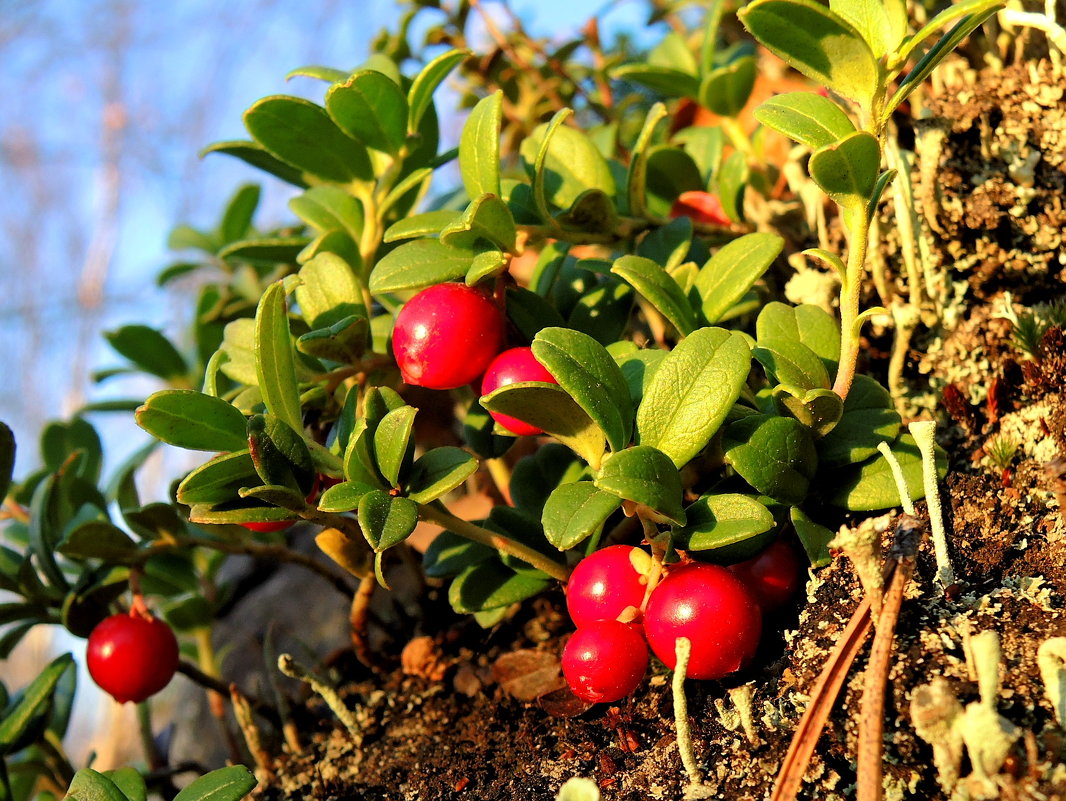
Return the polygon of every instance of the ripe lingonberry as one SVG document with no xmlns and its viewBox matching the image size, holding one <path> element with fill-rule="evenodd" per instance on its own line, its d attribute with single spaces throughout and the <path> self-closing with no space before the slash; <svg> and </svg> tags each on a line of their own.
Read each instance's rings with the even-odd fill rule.
<svg viewBox="0 0 1066 801">
<path fill-rule="evenodd" d="M 634 691 L 643 677 L 649 662 L 647 648 L 637 626 L 612 620 L 599 620 L 577 629 L 565 646 L 562 657 L 562 670 L 570 689 L 580 698 L 591 703 L 611 702 L 619 700 Z"/>
<path fill-rule="evenodd" d="M 557 384 L 555 377 L 535 359 L 531 347 L 516 347 L 499 353 L 488 366 L 482 379 L 481 394 L 487 395 L 499 388 L 515 383 L 533 381 Z M 490 416 L 506 429 L 519 436 L 542 434 L 542 429 L 511 416 L 489 411 Z"/>
<path fill-rule="evenodd" d="M 676 218 L 682 216 L 690 217 L 694 222 L 723 226 L 727 226 L 732 223 L 725 213 L 720 199 L 717 195 L 702 191 L 693 190 L 684 192 L 673 203 L 670 213 L 670 218 Z"/>
<path fill-rule="evenodd" d="M 728 569 L 744 581 L 754 594 L 764 611 L 771 611 L 781 608 L 793 598 L 799 588 L 801 581 L 801 563 L 794 546 L 784 539 L 778 539 L 756 556 L 748 560 L 732 565 Z"/>
<path fill-rule="evenodd" d="M 179 658 L 178 642 L 170 626 L 160 619 L 135 612 L 110 616 L 97 625 L 88 637 L 87 664 L 90 675 L 97 684 L 121 703 L 129 701 L 140 702 L 163 689 L 170 681 L 177 669 Z"/>
<path fill-rule="evenodd" d="M 634 608 L 637 618 L 646 591 L 648 574 L 652 566 L 651 556 L 640 548 L 624 545 L 614 545 L 594 552 L 577 564 L 567 583 L 567 606 L 572 620 L 579 628 L 600 620 L 616 620 L 629 608 Z"/>
<path fill-rule="evenodd" d="M 672 670 L 676 665 L 676 640 L 680 637 L 689 638 L 692 647 L 687 676 L 700 679 L 716 679 L 738 670 L 754 656 L 761 633 L 761 612 L 755 596 L 742 581 L 723 567 L 707 564 L 689 563 L 672 569 L 651 593 L 645 612 L 644 625 L 649 644 L 656 655 Z"/>
<path fill-rule="evenodd" d="M 501 311 L 487 295 L 478 289 L 457 283 L 442 283 L 423 290 L 407 301 L 397 317 L 394 328 L 392 347 L 397 364 L 406 383 L 433 389 L 455 389 L 473 381 L 480 376 L 504 344 L 505 322 Z"/>
</svg>

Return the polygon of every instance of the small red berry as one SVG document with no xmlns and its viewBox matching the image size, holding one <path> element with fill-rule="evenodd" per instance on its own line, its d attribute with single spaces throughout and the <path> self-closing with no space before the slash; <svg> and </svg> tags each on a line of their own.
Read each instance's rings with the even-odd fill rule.
<svg viewBox="0 0 1066 801">
<path fill-rule="evenodd" d="M 577 564 L 567 583 L 567 605 L 571 618 L 577 627 L 583 627 L 600 620 L 617 620 L 630 606 L 639 612 L 643 601 L 652 564 L 651 555 L 639 548 L 626 545 L 614 545 L 594 552 Z"/>
<path fill-rule="evenodd" d="M 589 703 L 613 702 L 627 696 L 637 688 L 648 666 L 648 651 L 638 627 L 612 620 L 601 620 L 577 629 L 565 646 L 561 660 L 564 677 L 573 693 Z"/>
<path fill-rule="evenodd" d="M 535 359 L 531 347 L 516 347 L 499 353 L 488 366 L 482 379 L 481 395 L 487 395 L 501 387 L 516 383 L 533 381 L 557 384 L 555 377 Z M 518 436 L 534 435 L 543 433 L 541 429 L 514 417 L 490 411 L 489 414 L 502 426 Z"/>
<path fill-rule="evenodd" d="M 133 613 L 112 615 L 97 625 L 88 637 L 87 664 L 90 675 L 97 684 L 121 703 L 129 701 L 140 702 L 163 689 L 170 681 L 177 669 L 179 658 L 178 642 L 170 626 L 160 619 Z"/>
<path fill-rule="evenodd" d="M 720 199 L 717 195 L 702 191 L 694 190 L 683 192 L 673 203 L 670 213 L 670 218 L 676 218 L 682 216 L 690 217 L 694 222 L 723 226 L 728 226 L 732 223 L 725 213 Z"/>
<path fill-rule="evenodd" d="M 758 645 L 761 632 L 761 612 L 755 596 L 742 581 L 723 567 L 707 564 L 689 563 L 673 569 L 653 590 L 645 611 L 644 625 L 649 644 L 656 655 L 672 670 L 676 665 L 675 641 L 682 636 L 688 638 L 692 645 L 687 677 L 700 679 L 716 679 L 738 670 L 753 657 Z"/>
<path fill-rule="evenodd" d="M 801 563 L 794 547 L 787 540 L 778 539 L 755 557 L 728 567 L 728 569 L 744 581 L 755 595 L 763 611 L 773 611 L 786 605 L 795 595 L 801 585 Z"/>
<path fill-rule="evenodd" d="M 285 530 L 295 524 L 296 520 L 281 520 L 279 521 L 257 521 L 242 523 L 240 525 L 245 528 L 252 531 L 262 533 L 273 533 Z"/>
<path fill-rule="evenodd" d="M 505 334 L 505 322 L 501 311 L 487 295 L 478 289 L 457 283 L 442 283 L 423 290 L 406 302 L 395 322 L 392 345 L 395 358 L 405 383 L 433 389 L 453 389 L 472 382 L 480 376 L 503 346 Z"/>
</svg>

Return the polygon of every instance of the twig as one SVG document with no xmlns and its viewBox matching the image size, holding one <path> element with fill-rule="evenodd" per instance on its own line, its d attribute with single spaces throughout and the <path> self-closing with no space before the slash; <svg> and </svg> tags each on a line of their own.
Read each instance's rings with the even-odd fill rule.
<svg viewBox="0 0 1066 801">
<path fill-rule="evenodd" d="M 230 685 L 215 677 L 210 676 L 194 664 L 186 660 L 180 660 L 176 671 L 182 674 L 195 683 L 207 689 L 224 696 L 230 695 Z M 273 708 L 254 695 L 242 692 L 243 697 L 248 701 L 254 711 L 270 722 L 276 724 L 279 720 L 277 713 Z"/>
<path fill-rule="evenodd" d="M 374 575 L 372 574 L 361 579 L 359 586 L 353 598 L 350 610 L 350 635 L 354 653 L 361 663 L 370 668 L 374 668 L 374 660 L 367 640 L 367 625 L 369 614 L 369 605 L 377 583 Z"/>
<path fill-rule="evenodd" d="M 278 668 L 285 675 L 307 683 L 313 691 L 320 695 L 344 726 L 355 742 L 360 743 L 363 737 L 360 725 L 355 716 L 340 697 L 334 687 L 312 671 L 296 662 L 290 654 L 282 654 L 278 660 Z"/>
<path fill-rule="evenodd" d="M 254 720 L 249 700 L 241 694 L 235 683 L 231 683 L 228 689 L 236 720 L 258 769 L 260 781 L 271 781 L 275 776 L 273 761 L 263 745 L 261 733 Z"/>
</svg>

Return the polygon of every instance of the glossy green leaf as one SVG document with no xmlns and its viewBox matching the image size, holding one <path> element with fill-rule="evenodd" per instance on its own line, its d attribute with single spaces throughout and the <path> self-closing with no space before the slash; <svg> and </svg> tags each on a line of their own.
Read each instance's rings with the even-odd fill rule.
<svg viewBox="0 0 1066 801">
<path fill-rule="evenodd" d="M 811 430 L 816 437 L 824 437 L 838 424 L 843 414 L 843 403 L 838 395 L 830 389 L 820 388 L 805 390 L 785 384 L 781 384 L 773 388 L 772 394 L 775 407 L 779 415 L 792 417 Z"/>
<path fill-rule="evenodd" d="M 95 483 L 99 478 L 103 457 L 100 439 L 94 427 L 82 417 L 76 417 L 64 422 L 52 421 L 45 426 L 40 436 L 40 447 L 45 466 L 49 471 L 56 472 L 62 471 L 73 472 L 91 482 Z M 81 458 L 75 463 L 69 465 L 68 461 L 73 453 L 79 453 Z"/>
<path fill-rule="evenodd" d="M 483 240 L 503 250 L 514 252 L 517 233 L 514 220 L 506 203 L 495 195 L 483 195 L 473 200 L 461 217 L 449 223 L 440 230 L 440 241 L 446 246 L 470 249 Z"/>
<path fill-rule="evenodd" d="M 125 563 L 129 561 L 135 561 L 139 550 L 137 545 L 124 531 L 109 523 L 102 521 L 90 521 L 76 527 L 68 532 L 58 546 L 58 551 L 68 557 L 75 559 L 100 559 L 115 563 Z"/>
<path fill-rule="evenodd" d="M 754 116 L 761 123 L 813 149 L 817 149 L 833 144 L 855 132 L 856 128 L 850 119 L 835 102 L 814 92 L 800 91 L 777 95 L 765 101 L 755 109 Z"/>
<path fill-rule="evenodd" d="M 394 487 L 399 485 L 401 472 L 412 455 L 413 449 L 410 439 L 413 432 L 414 420 L 418 409 L 408 406 L 403 406 L 386 414 L 375 428 L 374 435 L 374 453 L 377 466 L 385 480 Z"/>
<path fill-rule="evenodd" d="M 637 350 L 634 346 L 633 352 L 621 354 L 616 353 L 612 354 L 619 366 L 629 389 L 631 401 L 635 407 L 639 405 L 657 371 L 667 356 L 669 351 L 654 349 Z"/>
<path fill-rule="evenodd" d="M 254 387 L 257 383 L 255 356 L 255 320 L 250 318 L 240 318 L 229 323 L 224 328 L 223 341 L 220 351 L 221 355 L 218 360 L 218 369 L 222 374 L 238 383 Z M 239 408 L 239 404 L 233 403 Z"/>
<path fill-rule="evenodd" d="M 296 264 L 300 253 L 311 241 L 308 237 L 300 236 L 289 237 L 259 237 L 231 243 L 220 250 L 218 256 L 221 260 L 229 262 L 246 262 L 252 264 L 272 267 L 279 263 Z"/>
<path fill-rule="evenodd" d="M 291 70 L 285 75 L 285 80 L 288 81 L 295 77 L 304 77 L 316 79 L 329 83 L 333 83 L 345 80 L 349 73 L 341 70 L 320 65 L 305 65 Z"/>
<path fill-rule="evenodd" d="M 131 767 L 126 767 L 111 771 L 105 774 L 120 790 L 129 801 L 147 801 L 147 789 L 144 779 L 136 769 Z"/>
<path fill-rule="evenodd" d="M 862 36 L 869 46 L 874 56 L 879 59 L 896 48 L 901 40 L 895 39 L 893 29 L 889 19 L 888 11 L 883 0 L 830 0 L 830 7 L 832 11 L 851 24 Z"/>
<path fill-rule="evenodd" d="M 362 497 L 376 488 L 358 481 L 345 481 L 327 488 L 318 499 L 317 508 L 321 511 L 329 513 L 343 513 L 357 509 Z"/>
<path fill-rule="evenodd" d="M 288 509 L 275 506 L 252 506 L 242 503 L 234 503 L 217 506 L 212 504 L 194 504 L 190 507 L 189 516 L 190 522 L 197 524 L 222 525 L 241 525 L 248 522 L 293 522 L 294 513 Z"/>
<path fill-rule="evenodd" d="M 296 431 L 303 431 L 300 395 L 296 373 L 294 349 L 288 319 L 285 292 L 282 282 L 275 282 L 269 286 L 260 299 L 255 318 L 255 356 L 257 383 L 268 411 L 286 423 Z"/>
<path fill-rule="evenodd" d="M 177 500 L 185 505 L 204 504 L 215 504 L 235 499 L 241 487 L 257 485 L 260 481 L 247 447 L 243 450 L 220 455 L 192 471 L 179 485 L 177 491 Z"/>
<path fill-rule="evenodd" d="M 16 455 L 16 443 L 14 435 L 10 427 L 0 420 L 0 503 L 6 497 L 11 481 Z"/>
<path fill-rule="evenodd" d="M 163 390 L 152 395 L 137 409 L 135 415 L 138 425 L 159 440 L 185 449 L 211 451 L 238 450 L 246 446 L 246 420 L 243 414 L 231 404 L 221 399 L 192 390 Z"/>
<path fill-rule="evenodd" d="M 243 184 L 234 194 L 229 202 L 223 215 L 219 230 L 222 241 L 227 243 L 241 239 L 249 234 L 255 212 L 258 207 L 261 193 L 260 185 L 254 184 Z"/>
<path fill-rule="evenodd" d="M 649 110 L 641 130 L 634 145 L 627 174 L 626 196 L 629 214 L 636 216 L 644 216 L 647 212 L 647 198 L 648 164 L 655 132 L 667 115 L 666 107 L 661 103 L 655 103 Z"/>
<path fill-rule="evenodd" d="M 513 286 L 507 288 L 507 316 L 525 339 L 532 340 L 539 331 L 548 327 L 565 327 L 565 321 L 554 306 L 544 298 L 528 289 Z"/>
<path fill-rule="evenodd" d="M 715 178 L 715 182 L 725 215 L 730 221 L 742 221 L 745 215 L 744 206 L 744 198 L 750 175 L 750 168 L 744 154 L 739 151 L 734 151 L 725 158 Z"/>
<path fill-rule="evenodd" d="M 875 380 L 867 376 L 857 374 L 843 406 L 843 415 L 833 430 L 818 443 L 820 464 L 827 468 L 839 467 L 864 461 L 877 453 L 877 446 L 882 442 L 893 442 L 901 430 L 901 419 L 895 408 L 890 393 Z"/>
<path fill-rule="evenodd" d="M 701 179 L 705 185 L 709 185 L 711 178 L 719 172 L 726 143 L 726 137 L 720 128 L 698 127 L 690 127 L 682 130 L 675 134 L 672 140 L 675 144 L 681 144 L 698 167 Z"/>
<path fill-rule="evenodd" d="M 457 65 L 472 55 L 471 51 L 464 49 L 454 49 L 440 55 L 428 63 L 414 79 L 408 92 L 407 103 L 409 110 L 408 130 L 413 133 L 418 131 L 424 114 L 431 104 L 434 92 Z"/>
<path fill-rule="evenodd" d="M 320 359 L 327 359 L 341 363 L 355 364 L 363 356 L 367 348 L 370 325 L 369 320 L 364 317 L 349 316 L 342 319 L 327 328 L 314 330 L 300 336 L 295 345 L 299 351 Z"/>
<path fill-rule="evenodd" d="M 545 535 L 550 543 L 560 550 L 568 550 L 599 531 L 608 517 L 621 505 L 622 499 L 615 494 L 598 489 L 589 480 L 560 485 L 549 496 L 543 508 L 542 521 Z"/>
<path fill-rule="evenodd" d="M 737 117 L 747 104 L 753 90 L 757 71 L 755 58 L 749 56 L 741 58 L 725 66 L 719 67 L 708 73 L 701 83 L 699 92 L 700 104 L 717 114 L 727 117 Z"/>
<path fill-rule="evenodd" d="M 303 265 L 299 273 L 300 282 L 294 292 L 295 298 L 306 321 L 311 328 L 326 328 L 348 316 L 365 317 L 367 312 L 363 300 L 363 284 L 346 261 L 331 253 L 321 253 Z"/>
<path fill-rule="evenodd" d="M 692 245 L 693 225 L 691 218 L 681 215 L 667 224 L 654 228 L 638 244 L 636 255 L 649 259 L 660 265 L 669 273 L 675 271 L 686 259 Z"/>
<path fill-rule="evenodd" d="M 485 545 L 466 539 L 449 531 L 443 531 L 432 541 L 423 556 L 423 565 L 426 576 L 433 578 L 449 578 L 457 575 L 476 564 L 497 557 L 497 551 Z"/>
<path fill-rule="evenodd" d="M 997 12 L 1003 5 L 1002 0 L 963 0 L 945 7 L 931 19 L 905 43 L 893 60 L 900 65 L 905 64 L 917 48 L 932 35 L 952 22 L 960 20 L 953 30 L 944 36 L 927 52 L 927 56 L 939 47 L 945 39 L 952 36 L 958 29 L 972 25 L 967 34 L 983 23 L 988 14 Z M 953 49 L 953 45 L 942 50 L 941 58 Z M 910 73 L 905 81 L 910 82 Z M 956 40 L 956 45 L 964 36 Z M 914 82 L 920 83 L 923 78 Z"/>
<path fill-rule="evenodd" d="M 752 351 L 753 357 L 760 362 L 770 377 L 778 384 L 788 384 L 806 390 L 821 388 L 829 388 L 831 384 L 830 377 L 825 365 L 816 353 L 801 342 L 791 339 L 773 337 L 761 339 Z"/>
<path fill-rule="evenodd" d="M 65 591 L 70 585 L 55 559 L 55 549 L 62 532 L 62 526 L 65 522 L 62 506 L 63 502 L 62 477 L 58 472 L 46 476 L 34 489 L 30 504 L 29 545 L 50 587 Z M 23 564 L 36 585 L 40 583 L 28 559 Z"/>
<path fill-rule="evenodd" d="M 879 64 L 860 33 L 849 22 L 814 0 L 755 0 L 737 13 L 740 20 L 758 41 L 808 77 L 846 97 L 867 104 L 872 102 L 879 81 Z"/>
<path fill-rule="evenodd" d="M 703 495 L 686 508 L 687 521 L 685 526 L 674 530 L 673 539 L 675 546 L 683 550 L 708 551 L 737 545 L 772 529 L 775 525 L 774 517 L 765 505 L 751 497 L 739 494 Z"/>
<path fill-rule="evenodd" d="M 640 445 L 611 454 L 605 461 L 595 480 L 595 486 L 620 497 L 648 507 L 667 520 L 683 525 L 686 519 L 682 506 L 682 487 L 678 469 L 668 455 L 653 447 Z"/>
<path fill-rule="evenodd" d="M 639 443 L 657 448 L 669 456 L 679 469 L 707 445 L 739 396 L 750 370 L 750 350 L 744 336 L 717 328 L 703 328 L 694 332 L 679 343 L 662 362 L 646 390 L 637 412 L 636 420 Z"/>
<path fill-rule="evenodd" d="M 482 398 L 480 403 L 487 409 L 523 420 L 549 433 L 584 459 L 594 467 L 598 467 L 603 457 L 606 438 L 602 429 L 576 401 L 559 385 L 532 383 L 509 384 Z"/>
<path fill-rule="evenodd" d="M 699 93 L 699 81 L 692 75 L 676 69 L 642 63 L 635 63 L 620 66 L 614 69 L 611 74 L 615 79 L 630 81 L 653 90 L 663 97 L 697 97 Z"/>
<path fill-rule="evenodd" d="M 828 564 L 833 560 L 829 550 L 829 543 L 834 539 L 835 535 L 833 531 L 813 521 L 798 507 L 791 507 L 790 512 L 790 519 L 812 567 L 820 567 Z"/>
<path fill-rule="evenodd" d="M 475 286 L 481 282 L 505 273 L 510 262 L 508 258 L 503 252 L 496 250 L 487 250 L 479 253 L 475 256 L 463 281 L 469 286 Z"/>
<path fill-rule="evenodd" d="M 811 481 L 818 467 L 818 455 L 810 432 L 795 419 L 762 415 L 752 415 L 730 424 L 725 430 L 723 441 L 726 461 L 758 492 L 783 502 L 797 504 L 807 496 Z"/>
<path fill-rule="evenodd" d="M 717 322 L 733 304 L 741 298 L 766 271 L 783 248 L 784 240 L 775 234 L 763 233 L 752 233 L 739 238 L 721 247 L 701 269 L 697 278 L 695 287 L 703 301 L 702 314 L 709 323 Z"/>
<path fill-rule="evenodd" d="M 130 801 L 121 789 L 110 779 L 97 771 L 87 768 L 82 768 L 75 773 L 64 797 L 64 801 Z"/>
<path fill-rule="evenodd" d="M 361 273 L 362 258 L 360 253 L 358 244 L 346 231 L 332 230 L 319 235 L 309 242 L 300 252 L 296 258 L 297 263 L 302 264 L 312 260 L 316 257 L 323 254 L 332 254 L 342 259 L 355 271 Z"/>
<path fill-rule="evenodd" d="M 549 586 L 550 580 L 527 573 L 518 573 L 496 561 L 492 560 L 479 563 L 467 569 L 454 580 L 449 589 L 449 600 L 453 609 L 460 614 L 470 614 L 480 611 L 508 606 L 540 593 Z"/>
<path fill-rule="evenodd" d="M 450 247 L 435 239 L 420 239 L 402 244 L 390 252 L 380 260 L 371 275 L 369 283 L 370 290 L 376 294 L 418 289 L 464 277 L 471 265 L 474 255 L 473 251 Z"/>
<path fill-rule="evenodd" d="M 866 131 L 859 131 L 848 136 L 836 143 L 822 147 L 812 154 L 808 166 L 812 178 L 819 187 L 836 202 L 846 208 L 853 209 L 865 207 L 872 196 L 879 173 L 881 153 L 876 137 Z"/>
<path fill-rule="evenodd" d="M 280 160 L 320 178 L 341 183 L 348 183 L 354 180 L 369 180 L 373 178 L 373 170 L 365 147 L 345 134 L 333 121 L 322 107 L 301 98 L 286 96 L 270 96 L 257 101 L 244 113 L 244 124 L 255 140 Z"/>
<path fill-rule="evenodd" d="M 479 101 L 470 114 L 462 129 L 459 147 L 459 163 L 462 180 L 468 196 L 472 200 L 487 194 L 500 195 L 500 149 L 499 141 L 502 118 L 503 93 L 499 90 Z"/>
<path fill-rule="evenodd" d="M 316 474 L 310 451 L 302 435 L 276 416 L 256 414 L 247 420 L 247 439 L 251 457 L 257 473 L 264 484 L 286 486 L 297 490 L 303 495 L 309 494 L 314 485 Z"/>
<path fill-rule="evenodd" d="M 365 222 L 365 215 L 362 203 L 343 188 L 327 184 L 321 184 L 310 188 L 301 194 L 289 200 L 289 207 L 300 219 L 320 232 L 339 230 L 347 232 L 355 242 L 360 240 Z"/>
<path fill-rule="evenodd" d="M 610 272 L 620 276 L 657 309 L 675 328 L 683 336 L 690 334 L 696 327 L 695 317 L 691 305 L 678 284 L 660 265 L 649 259 L 639 256 L 627 255 L 615 260 Z"/>
<path fill-rule="evenodd" d="M 58 657 L 42 670 L 23 692 L 21 698 L 0 722 L 0 754 L 6 755 L 22 736 L 35 719 L 45 711 L 51 702 L 52 696 L 64 672 L 74 665 L 72 656 L 68 653 Z"/>
<path fill-rule="evenodd" d="M 590 336 L 604 346 L 618 340 L 623 334 L 628 324 L 635 299 L 635 294 L 631 287 L 622 279 L 612 275 L 608 275 L 580 297 L 571 309 L 567 322 L 569 327 Z"/>
<path fill-rule="evenodd" d="M 705 186 L 696 163 L 683 149 L 671 146 L 656 146 L 650 151 L 647 161 L 646 201 L 648 213 L 661 218 L 669 217 L 674 203 L 684 192 L 705 190 Z"/>
<path fill-rule="evenodd" d="M 408 483 L 407 497 L 418 503 L 427 503 L 444 495 L 459 486 L 478 470 L 478 461 L 468 452 L 454 446 L 443 446 L 428 451 L 416 460 L 412 468 Z"/>
<path fill-rule="evenodd" d="M 510 484 L 511 496 L 514 507 L 536 519 L 541 518 L 545 503 L 554 490 L 561 485 L 575 482 L 587 477 L 587 466 L 567 448 L 558 443 L 547 443 L 530 454 L 522 458 L 514 465 Z"/>
<path fill-rule="evenodd" d="M 898 491 L 890 465 L 883 455 L 879 454 L 860 464 L 825 474 L 824 488 L 826 492 L 826 500 L 831 504 L 854 511 L 874 511 L 895 507 L 901 504 Z M 892 444 L 891 450 L 900 464 L 911 500 L 918 501 L 925 496 L 922 469 L 921 455 L 912 436 L 904 433 Z M 942 476 L 947 472 L 947 455 L 941 448 L 936 447 L 937 473 Z"/>
<path fill-rule="evenodd" d="M 618 215 L 613 201 L 606 193 L 599 189 L 589 189 L 577 197 L 570 208 L 555 217 L 564 229 L 594 233 L 609 234 L 618 227 Z"/>
<path fill-rule="evenodd" d="M 309 185 L 301 170 L 277 158 L 265 148 L 257 142 L 240 140 L 232 140 L 213 143 L 199 152 L 201 158 L 211 153 L 221 153 L 235 157 L 254 167 L 274 176 L 296 187 L 305 188 Z"/>
<path fill-rule="evenodd" d="M 196 779 L 175 796 L 174 801 L 239 801 L 251 792 L 257 785 L 257 781 L 252 773 L 241 764 L 212 771 Z"/>
<path fill-rule="evenodd" d="M 398 221 L 389 227 L 384 234 L 383 242 L 388 243 L 438 234 L 461 217 L 461 212 L 448 209 L 443 209 L 416 214 Z"/>
<path fill-rule="evenodd" d="M 539 331 L 532 343 L 533 355 L 555 377 L 559 384 L 603 431 L 611 448 L 618 451 L 627 446 L 632 436 L 633 416 L 627 385 L 620 369 L 605 348 L 593 338 L 580 332 L 564 328 L 547 328 Z"/>
<path fill-rule="evenodd" d="M 372 70 L 361 70 L 354 73 L 343 83 L 335 83 L 326 93 L 325 104 L 329 115 L 341 130 L 368 147 L 383 152 L 395 155 L 405 143 L 408 119 L 407 97 L 394 81 L 380 72 Z"/>
<path fill-rule="evenodd" d="M 817 306 L 809 304 L 794 307 L 774 300 L 763 307 L 756 322 L 756 335 L 758 340 L 773 340 L 788 339 L 800 342 L 812 350 L 821 358 L 827 369 L 834 370 L 839 359 L 840 335 L 836 321 L 830 314 Z"/>
<path fill-rule="evenodd" d="M 413 531 L 418 522 L 418 508 L 415 502 L 403 497 L 394 497 L 382 490 L 374 490 L 361 497 L 358 508 L 358 520 L 364 536 L 377 554 L 405 540 Z"/>
<path fill-rule="evenodd" d="M 165 379 L 182 378 L 189 370 L 185 360 L 169 340 L 157 330 L 144 325 L 127 325 L 117 329 L 105 332 L 104 336 L 115 350 L 142 370 Z"/>
<path fill-rule="evenodd" d="M 560 209 L 569 209 L 582 194 L 590 189 L 598 189 L 611 198 L 616 190 L 614 178 L 606 161 L 590 138 L 579 130 L 562 124 L 563 115 L 559 114 L 549 123 L 540 124 L 521 144 L 520 153 L 528 174 L 533 177 L 535 195 L 538 183 L 542 185 L 545 198 Z"/>
</svg>

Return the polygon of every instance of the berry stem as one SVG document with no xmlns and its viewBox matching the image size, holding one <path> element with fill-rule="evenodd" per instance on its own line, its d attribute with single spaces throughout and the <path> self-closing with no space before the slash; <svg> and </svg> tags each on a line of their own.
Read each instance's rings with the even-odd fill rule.
<svg viewBox="0 0 1066 801">
<path fill-rule="evenodd" d="M 136 711 L 138 722 L 139 735 L 144 753 L 144 756 L 150 770 L 155 771 L 165 767 L 166 762 L 156 743 L 153 731 L 150 702 L 146 700 L 136 704 Z"/>
<path fill-rule="evenodd" d="M 564 583 L 569 579 L 570 568 L 549 558 L 543 554 L 510 538 L 456 517 L 436 501 L 431 504 L 418 504 L 419 514 L 424 521 L 435 523 L 458 535 L 498 550 L 520 559 Z"/>
</svg>

